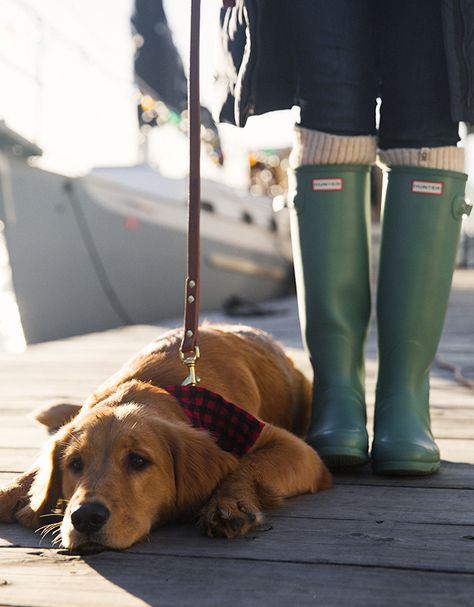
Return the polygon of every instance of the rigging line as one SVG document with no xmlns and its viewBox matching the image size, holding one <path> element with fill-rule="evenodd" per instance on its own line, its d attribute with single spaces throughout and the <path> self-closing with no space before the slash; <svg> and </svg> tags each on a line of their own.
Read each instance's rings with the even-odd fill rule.
<svg viewBox="0 0 474 607">
<path fill-rule="evenodd" d="M 64 189 L 70 200 L 72 210 L 87 252 L 97 277 L 107 299 L 123 325 L 128 325 L 135 324 L 125 308 L 122 304 L 108 277 L 107 272 L 101 258 L 91 233 L 73 182 L 69 180 L 64 182 Z"/>
<path fill-rule="evenodd" d="M 60 2 L 56 1 L 56 4 L 63 9 L 62 13 L 69 18 L 70 22 L 74 24 L 74 27 L 79 27 L 97 47 L 106 52 L 110 55 L 110 59 L 114 58 L 116 51 L 112 48 L 103 44 L 103 43 L 99 38 L 99 34 L 94 32 L 90 27 L 85 24 L 80 15 L 75 8 L 67 7 Z M 15 5 L 35 16 L 35 18 L 46 24 L 50 29 L 55 31 L 58 35 L 62 35 L 62 30 L 57 26 L 47 21 L 47 17 L 48 13 L 42 12 L 35 7 L 24 0 L 8 0 L 10 3 Z"/>
<path fill-rule="evenodd" d="M 93 42 L 104 51 L 108 53 L 111 59 L 115 57 L 117 50 L 104 43 L 100 32 L 95 30 L 94 27 L 84 21 L 79 8 L 75 2 L 71 5 L 65 6 L 62 0 L 56 0 L 56 4 L 62 7 L 67 15 L 89 36 L 89 39 L 95 41 Z M 125 19 L 116 19 L 115 22 L 110 19 L 111 15 L 107 14 L 107 27 L 113 30 L 114 28 L 117 30 L 126 23 L 128 26 L 128 39 L 130 40 L 130 44 L 132 47 L 131 38 L 131 32 L 129 22 L 129 16 Z"/>
<path fill-rule="evenodd" d="M 42 83 L 40 79 L 34 73 L 29 71 L 21 66 L 10 59 L 0 51 L 0 62 L 7 66 L 11 70 L 17 75 L 20 75 L 21 77 L 33 82 L 34 86 L 40 86 Z"/>
<path fill-rule="evenodd" d="M 124 85 L 134 86 L 132 77 L 128 78 L 110 67 L 110 63 L 113 63 L 113 54 L 108 50 L 109 57 L 100 58 L 100 47 L 96 45 L 97 56 L 93 56 L 88 48 L 89 44 L 80 43 L 69 38 L 56 26 L 47 21 L 44 15 L 33 7 L 21 0 L 15 0 L 23 9 L 30 12 L 41 23 L 40 27 L 44 28 L 45 32 L 50 35 L 55 43 L 67 46 L 79 54 L 84 61 L 100 71 L 109 78 L 114 79 Z"/>
<path fill-rule="evenodd" d="M 445 360 L 437 356 L 435 360 L 438 367 L 442 369 L 450 371 L 453 375 L 457 383 L 474 391 L 474 380 L 471 380 L 464 375 L 461 367 Z"/>
</svg>

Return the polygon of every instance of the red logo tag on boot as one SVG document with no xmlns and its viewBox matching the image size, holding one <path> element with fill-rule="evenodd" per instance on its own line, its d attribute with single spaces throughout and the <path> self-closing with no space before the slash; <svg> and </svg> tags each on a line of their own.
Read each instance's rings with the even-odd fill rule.
<svg viewBox="0 0 474 607">
<path fill-rule="evenodd" d="M 439 196 L 443 194 L 443 182 L 428 181 L 422 180 L 412 180 L 411 185 L 411 189 L 412 193 L 430 195 L 435 195 Z"/>
<path fill-rule="evenodd" d="M 343 187 L 343 182 L 342 178 L 316 178 L 312 180 L 312 190 L 320 192 L 325 191 L 342 191 Z"/>
</svg>

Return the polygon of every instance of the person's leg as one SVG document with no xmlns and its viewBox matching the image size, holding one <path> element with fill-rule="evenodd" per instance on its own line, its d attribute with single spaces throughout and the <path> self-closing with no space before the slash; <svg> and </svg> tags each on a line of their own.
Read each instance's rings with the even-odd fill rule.
<svg viewBox="0 0 474 607">
<path fill-rule="evenodd" d="M 380 121 L 379 144 L 380 150 L 432 148 L 455 146 L 459 140 L 457 124 L 451 120 L 448 76 L 444 46 L 441 13 L 441 0 L 379 0 L 377 4 L 377 41 L 382 100 Z"/>
<path fill-rule="evenodd" d="M 288 3 L 288 17 L 293 36 L 291 41 L 299 83 L 299 99 L 302 120 L 295 130 L 295 140 L 290 160 L 289 198 L 293 208 L 291 220 L 295 269 L 301 327 L 314 371 L 313 411 L 307 440 L 331 467 L 364 464 L 368 458 L 364 385 L 364 347 L 370 315 L 369 248 L 369 169 L 375 158 L 376 145 L 374 112 L 376 82 L 373 49 L 373 0 L 332 0 L 296 0 Z"/>
<path fill-rule="evenodd" d="M 297 101 L 301 109 L 300 126 L 312 130 L 343 136 L 376 135 L 375 114 L 377 75 L 374 54 L 374 31 L 373 24 L 375 0 L 331 0 L 287 0 L 283 17 L 288 21 L 289 46 L 294 58 L 294 67 L 298 82 Z"/>
<path fill-rule="evenodd" d="M 448 86 L 441 25 L 440 2 L 436 0 L 386 0 L 380 3 L 380 45 L 382 88 L 382 103 L 380 133 L 380 158 L 390 168 L 384 213 L 377 303 L 379 362 L 372 455 L 374 472 L 385 474 L 429 474 L 439 469 L 440 455 L 430 430 L 429 401 L 429 368 L 435 356 L 443 325 L 457 250 L 462 214 L 469 211 L 464 195 L 466 176 L 463 171 L 462 150 L 455 147 L 458 140 L 457 125 L 450 120 Z"/>
</svg>

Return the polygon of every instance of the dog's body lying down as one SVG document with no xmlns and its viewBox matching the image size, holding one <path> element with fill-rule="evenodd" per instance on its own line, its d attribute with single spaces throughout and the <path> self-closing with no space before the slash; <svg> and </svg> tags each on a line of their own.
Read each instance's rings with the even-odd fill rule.
<svg viewBox="0 0 474 607">
<path fill-rule="evenodd" d="M 311 391 L 309 383 L 282 350 L 264 332 L 246 327 L 208 326 L 200 331 L 201 358 L 197 370 L 203 387 L 238 405 L 266 423 L 253 446 L 239 459 L 219 447 L 210 433 L 192 427 L 181 405 L 163 386 L 180 384 L 186 372 L 178 357 L 180 332 L 172 331 L 161 337 L 128 362 L 85 401 L 84 405 L 56 405 L 37 412 L 36 418 L 50 429 L 57 429 L 35 466 L 0 492 L 0 522 L 18 521 L 23 525 L 38 528 L 51 520 L 43 517 L 62 505 L 62 524 L 57 526 L 63 546 L 84 551 L 93 546 L 124 549 L 146 536 L 154 525 L 199 517 L 200 525 L 207 534 L 231 537 L 243 534 L 262 523 L 261 510 L 275 506 L 285 497 L 325 489 L 331 485 L 331 476 L 315 452 L 301 440 L 308 426 Z"/>
</svg>

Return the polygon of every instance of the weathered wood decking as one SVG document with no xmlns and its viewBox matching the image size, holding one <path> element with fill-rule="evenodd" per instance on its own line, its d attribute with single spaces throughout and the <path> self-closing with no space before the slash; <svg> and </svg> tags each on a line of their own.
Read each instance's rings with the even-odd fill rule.
<svg viewBox="0 0 474 607">
<path fill-rule="evenodd" d="M 32 532 L 13 525 L 0 525 L 0 605 L 113 605 L 220 606 L 267 605 L 378 606 L 382 605 L 457 606 L 474 604 L 474 392 L 455 383 L 451 374 L 434 367 L 432 385 L 432 423 L 445 461 L 440 473 L 430 478 L 406 479 L 374 478 L 368 469 L 355 474 L 336 476 L 335 488 L 319 495 L 299 497 L 288 502 L 287 508 L 268 515 L 266 526 L 246 538 L 232 541 L 206 539 L 193 526 L 176 526 L 155 531 L 148 541 L 122 553 L 107 552 L 83 558 L 54 549 Z M 34 407 L 55 398 L 81 399 L 131 354 L 157 334 L 157 327 L 139 326 L 30 347 L 24 355 L 0 354 L 0 483 L 4 483 L 30 465 L 46 435 L 24 416 Z M 440 357 L 463 367 L 466 374 L 474 380 L 474 271 L 457 272 Z M 309 366 L 300 348 L 294 299 L 273 304 L 281 314 L 244 320 L 271 330 L 292 352 L 304 368 Z M 375 342 L 372 336 L 367 349 L 369 403 L 373 402 L 375 375 Z"/>
</svg>

